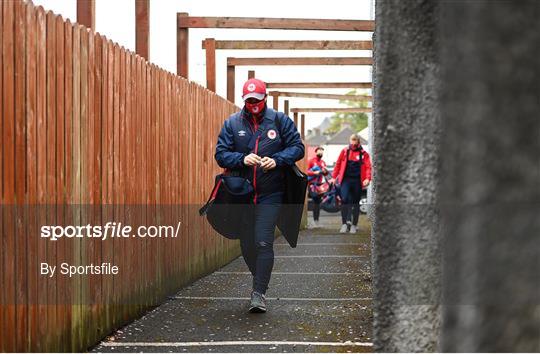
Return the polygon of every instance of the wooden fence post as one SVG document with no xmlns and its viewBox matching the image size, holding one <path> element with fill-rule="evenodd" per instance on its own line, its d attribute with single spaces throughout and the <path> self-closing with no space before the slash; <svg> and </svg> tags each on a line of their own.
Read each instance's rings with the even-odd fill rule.
<svg viewBox="0 0 540 354">
<path fill-rule="evenodd" d="M 233 66 L 227 65 L 227 99 L 232 102 L 234 103 L 235 99 L 235 66 Z"/>
<path fill-rule="evenodd" d="M 304 140 L 305 138 L 305 114 L 301 114 L 301 139 Z"/>
<path fill-rule="evenodd" d="M 95 31 L 95 0 L 77 0 L 77 22 Z"/>
<path fill-rule="evenodd" d="M 136 22 L 136 53 L 148 61 L 150 60 L 149 51 L 149 27 L 150 5 L 150 0 L 135 0 Z"/>
<path fill-rule="evenodd" d="M 205 40 L 206 64 L 206 77 L 207 89 L 211 91 L 216 92 L 216 73 L 215 56 L 216 52 L 215 51 L 215 38 L 209 38 Z"/>
<path fill-rule="evenodd" d="M 181 76 L 188 79 L 189 66 L 188 59 L 189 37 L 189 28 L 185 27 L 181 28 L 180 23 L 182 17 L 188 17 L 188 13 L 178 13 L 177 16 L 177 75 Z"/>
</svg>

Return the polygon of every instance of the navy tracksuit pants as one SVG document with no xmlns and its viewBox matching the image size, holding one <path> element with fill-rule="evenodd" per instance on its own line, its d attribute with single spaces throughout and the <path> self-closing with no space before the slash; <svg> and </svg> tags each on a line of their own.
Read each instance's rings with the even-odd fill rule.
<svg viewBox="0 0 540 354">
<path fill-rule="evenodd" d="M 260 196 L 254 206 L 254 226 L 253 230 L 249 230 L 240 238 L 242 255 L 250 271 L 254 278 L 253 289 L 261 294 L 265 294 L 269 283 L 274 262 L 273 241 L 274 241 L 275 229 L 281 206 L 283 197 L 283 192 L 278 192 L 264 196 Z"/>
<path fill-rule="evenodd" d="M 356 226 L 358 222 L 360 211 L 360 207 L 359 203 L 362 195 L 362 188 L 358 177 L 350 178 L 352 177 L 345 177 L 341 184 L 340 190 L 340 194 L 342 198 L 342 209 L 341 207 L 342 224 L 352 221 L 352 224 Z"/>
</svg>

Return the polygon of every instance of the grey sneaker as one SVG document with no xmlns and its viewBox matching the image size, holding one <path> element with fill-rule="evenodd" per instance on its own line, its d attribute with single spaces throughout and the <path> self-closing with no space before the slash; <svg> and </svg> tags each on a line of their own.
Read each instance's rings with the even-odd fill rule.
<svg viewBox="0 0 540 354">
<path fill-rule="evenodd" d="M 267 311 L 266 306 L 265 294 L 261 294 L 255 291 L 254 290 L 251 294 L 251 301 L 250 305 L 249 312 L 254 313 L 264 313 Z"/>
<path fill-rule="evenodd" d="M 341 233 L 346 233 L 348 229 L 348 225 L 346 224 L 342 224 L 342 225 L 339 231 Z"/>
<path fill-rule="evenodd" d="M 351 225 L 349 233 L 350 232 L 352 234 L 356 234 L 357 232 L 357 226 L 353 225 Z"/>
</svg>

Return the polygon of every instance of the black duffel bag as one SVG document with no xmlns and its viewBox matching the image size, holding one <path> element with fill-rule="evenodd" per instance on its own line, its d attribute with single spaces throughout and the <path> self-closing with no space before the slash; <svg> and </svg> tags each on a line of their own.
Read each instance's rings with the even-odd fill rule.
<svg viewBox="0 0 540 354">
<path fill-rule="evenodd" d="M 242 177 L 232 176 L 224 174 L 220 174 L 215 177 L 215 184 L 211 194 L 205 205 L 198 211 L 201 216 L 206 215 L 208 221 L 211 225 L 213 229 L 223 236 L 230 239 L 239 239 L 241 236 L 241 231 L 249 229 L 252 222 L 254 189 L 250 181 Z"/>
</svg>

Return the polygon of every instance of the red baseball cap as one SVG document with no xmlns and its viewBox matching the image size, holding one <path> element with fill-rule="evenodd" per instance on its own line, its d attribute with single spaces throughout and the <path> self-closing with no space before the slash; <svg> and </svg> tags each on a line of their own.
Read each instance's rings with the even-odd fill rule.
<svg viewBox="0 0 540 354">
<path fill-rule="evenodd" d="M 243 86 L 243 94 L 242 99 L 245 100 L 252 97 L 261 100 L 265 98 L 266 94 L 266 84 L 262 81 L 258 79 L 253 78 L 248 80 L 247 80 Z"/>
</svg>

